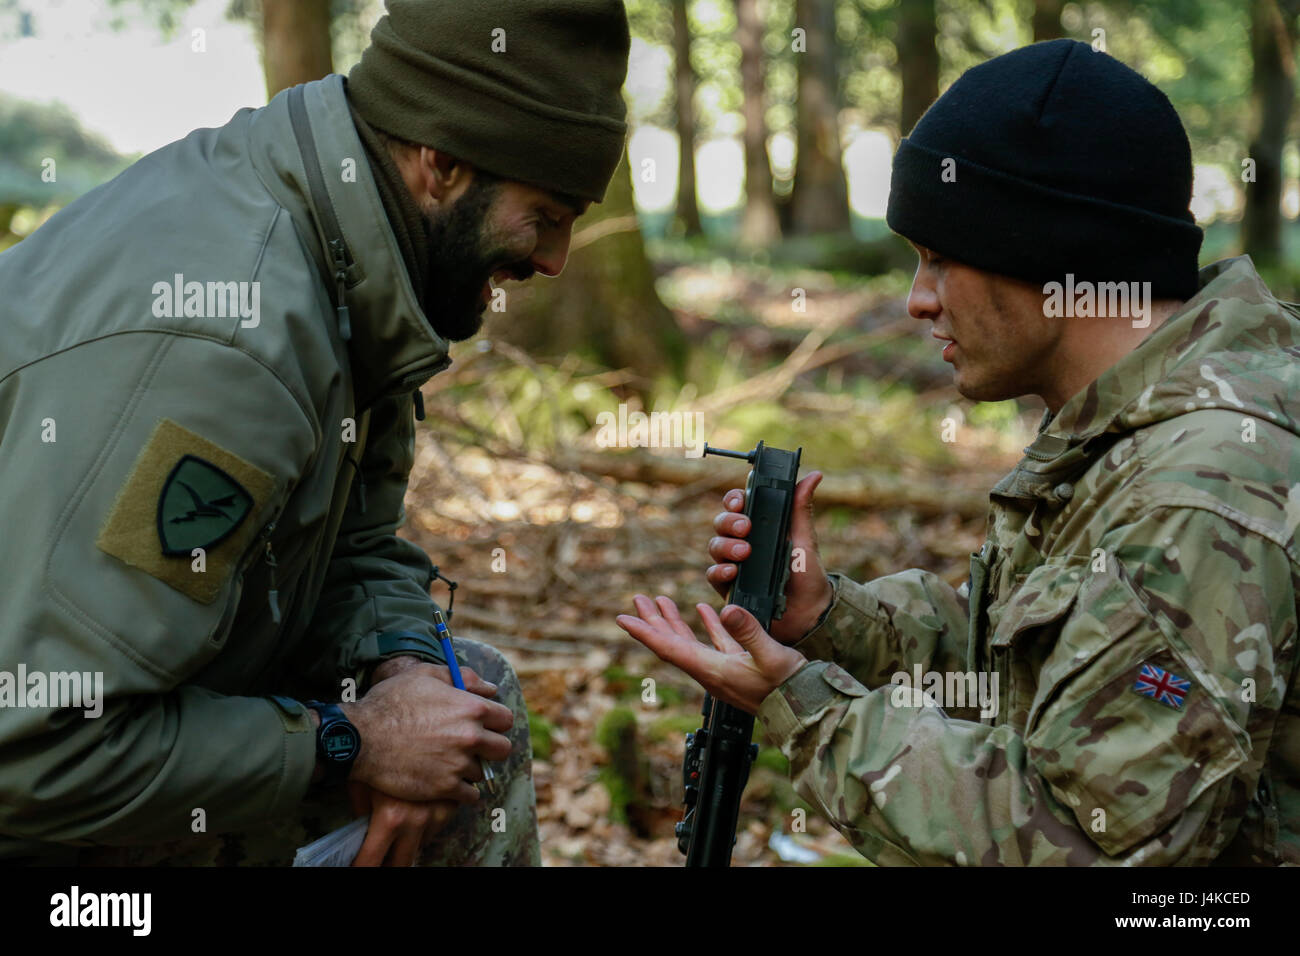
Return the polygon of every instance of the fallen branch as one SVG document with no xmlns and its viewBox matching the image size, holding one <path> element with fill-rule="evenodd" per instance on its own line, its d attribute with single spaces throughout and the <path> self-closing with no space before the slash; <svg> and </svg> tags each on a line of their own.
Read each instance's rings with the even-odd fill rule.
<svg viewBox="0 0 1300 956">
<path fill-rule="evenodd" d="M 816 503 L 821 506 L 845 506 L 864 509 L 905 508 L 927 517 L 954 513 L 969 519 L 986 518 L 988 507 L 987 491 L 962 488 L 949 483 L 925 482 L 893 475 L 860 473 L 843 476 L 827 476 L 816 491 Z M 685 485 L 697 484 L 703 490 L 725 491 L 743 484 L 742 476 L 733 469 L 723 469 L 695 460 L 661 457 L 640 453 L 570 452 L 558 458 L 557 465 L 588 474 L 613 478 L 620 481 Z"/>
</svg>

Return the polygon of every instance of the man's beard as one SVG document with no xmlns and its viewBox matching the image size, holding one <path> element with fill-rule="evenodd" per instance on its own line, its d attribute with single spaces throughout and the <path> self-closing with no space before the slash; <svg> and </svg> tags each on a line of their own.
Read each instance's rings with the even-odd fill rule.
<svg viewBox="0 0 1300 956">
<path fill-rule="evenodd" d="M 515 278 L 528 278 L 534 271 L 530 264 L 510 262 L 507 254 L 495 243 L 488 227 L 490 211 L 502 180 L 477 171 L 467 190 L 448 208 L 424 213 L 430 256 L 424 301 L 430 323 L 438 334 L 451 341 L 462 341 L 475 335 L 481 327 L 484 307 L 482 288 L 494 271 L 507 268 Z"/>
</svg>

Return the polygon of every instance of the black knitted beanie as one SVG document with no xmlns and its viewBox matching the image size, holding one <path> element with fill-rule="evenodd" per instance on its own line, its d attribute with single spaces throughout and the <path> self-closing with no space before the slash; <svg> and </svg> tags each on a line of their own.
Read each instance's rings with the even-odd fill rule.
<svg viewBox="0 0 1300 956">
<path fill-rule="evenodd" d="M 968 70 L 930 107 L 895 154 L 887 213 L 889 228 L 918 244 L 977 268 L 1035 282 L 1062 281 L 1068 272 L 1078 281 L 1151 281 L 1153 297 L 1189 298 L 1196 293 L 1198 253 L 1203 235 L 1189 210 L 1192 186 L 1191 150 L 1181 120 L 1164 94 L 1142 76 L 1110 56 L 1075 40 L 1060 39 L 1023 47 Z"/>
</svg>

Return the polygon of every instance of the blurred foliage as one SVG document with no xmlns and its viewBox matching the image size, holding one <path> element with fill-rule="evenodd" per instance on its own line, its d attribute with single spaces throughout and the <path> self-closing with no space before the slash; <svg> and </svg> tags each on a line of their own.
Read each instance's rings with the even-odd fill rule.
<svg viewBox="0 0 1300 956">
<path fill-rule="evenodd" d="M 1100 36 L 1107 51 L 1147 76 L 1167 93 L 1186 125 L 1197 164 L 1218 167 L 1226 194 L 1241 194 L 1240 163 L 1249 142 L 1251 63 L 1248 33 L 1248 4 L 1235 0 L 1078 0 L 1063 5 L 1062 34 L 1090 43 Z M 859 130 L 878 129 L 897 139 L 901 89 L 896 42 L 899 0 L 827 0 L 835 5 L 836 47 L 845 142 Z M 699 77 L 695 98 L 699 142 L 738 135 L 743 125 L 734 0 L 689 0 L 688 17 L 692 32 L 691 58 Z M 941 90 L 972 65 L 1031 41 L 1032 0 L 936 0 Z M 630 122 L 671 129 L 673 124 L 672 27 L 669 5 L 661 0 L 626 0 L 634 47 L 629 91 Z M 792 52 L 793 1 L 767 0 L 759 5 L 765 20 L 767 123 L 772 136 L 794 136 L 797 55 Z M 335 69 L 344 73 L 359 57 L 374 21 L 383 13 L 382 0 L 331 0 Z M 194 0 L 109 0 L 113 23 L 152 22 L 166 38 L 174 35 Z M 0 0 L 0 39 L 29 35 L 39 6 L 33 0 Z M 229 0 L 227 16 L 256 23 L 260 20 L 260 0 Z M 735 215 L 705 217 L 708 235 L 725 242 L 735 230 Z M 782 196 L 790 190 L 788 152 L 775 167 L 775 191 Z M 849 271 L 875 272 L 879 267 L 870 254 L 855 263 L 853 254 L 838 252 Z M 1300 150 L 1287 151 L 1287 176 L 1293 184 L 1300 175 Z M 1229 203 L 1228 217 L 1235 220 L 1239 203 Z"/>
<path fill-rule="evenodd" d="M 554 726 L 545 716 L 528 709 L 527 713 L 532 751 L 535 759 L 540 760 L 551 760 Z"/>
<path fill-rule="evenodd" d="M 121 171 L 130 161 L 119 155 L 102 139 L 86 131 L 68 108 L 60 104 L 37 105 L 0 96 L 0 204 L 10 203 L 35 206 L 66 203 Z M 54 160 L 53 181 L 46 181 L 42 174 L 50 159 Z"/>
</svg>

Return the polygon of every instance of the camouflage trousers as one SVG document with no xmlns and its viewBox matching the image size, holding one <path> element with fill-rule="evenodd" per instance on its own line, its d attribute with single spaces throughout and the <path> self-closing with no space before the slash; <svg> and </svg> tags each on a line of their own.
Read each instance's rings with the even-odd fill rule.
<svg viewBox="0 0 1300 956">
<path fill-rule="evenodd" d="M 497 796 L 491 796 L 484 790 L 477 804 L 462 806 L 428 846 L 421 851 L 417 866 L 506 865 L 538 866 L 541 862 L 527 715 L 518 679 L 502 655 L 490 646 L 460 638 L 456 644 L 458 660 L 499 688 L 496 700 L 512 709 L 516 717 L 509 736 L 514 746 L 507 761 L 491 765 L 497 779 Z M 353 820 L 345 787 L 340 787 L 309 792 L 293 816 L 273 821 L 256 829 L 146 847 L 98 847 L 81 850 L 80 865 L 139 866 L 289 866 L 297 850 Z"/>
</svg>

